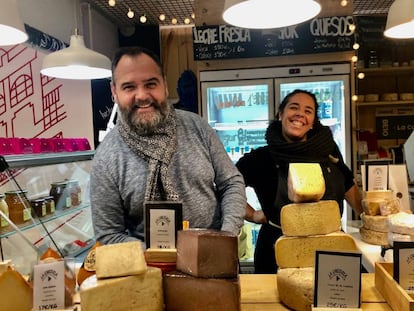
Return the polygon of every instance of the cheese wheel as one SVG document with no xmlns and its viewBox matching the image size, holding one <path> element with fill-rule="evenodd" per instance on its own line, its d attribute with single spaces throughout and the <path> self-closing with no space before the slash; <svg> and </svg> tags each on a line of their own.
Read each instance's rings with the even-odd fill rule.
<svg viewBox="0 0 414 311">
<path fill-rule="evenodd" d="M 363 199 L 361 202 L 362 207 L 365 214 L 368 215 L 374 216 L 376 215 L 380 215 L 381 211 L 381 205 L 385 205 L 386 204 L 386 200 L 384 199 Z"/>
<path fill-rule="evenodd" d="M 402 234 L 414 235 L 414 214 L 409 214 L 404 212 L 400 212 L 396 214 L 394 214 L 389 216 L 389 231 L 392 232 Z"/>
<path fill-rule="evenodd" d="M 146 272 L 138 275 L 101 279 L 97 279 L 95 275 L 85 280 L 80 288 L 81 311 L 96 311 L 100 310 L 123 311 L 164 311 L 164 305 L 161 270 L 157 268 L 149 267 Z"/>
<path fill-rule="evenodd" d="M 393 192 L 392 190 L 376 190 L 374 191 L 364 191 L 364 199 L 391 199 L 394 197 Z"/>
<path fill-rule="evenodd" d="M 7 271 L 3 272 L 0 276 L 0 311 L 28 311 L 32 310 L 33 304 L 33 289 L 26 281 L 20 273 L 8 267 Z"/>
<path fill-rule="evenodd" d="M 368 229 L 364 227 L 360 227 L 359 229 L 361 238 L 361 240 L 369 244 L 387 246 L 388 244 L 388 233 L 386 232 L 381 232 Z"/>
<path fill-rule="evenodd" d="M 283 206 L 281 210 L 281 226 L 283 234 L 287 236 L 303 236 L 327 234 L 341 230 L 341 217 L 338 203 L 333 200 L 325 200 L 327 201 L 322 201 L 310 203 L 294 203 Z"/>
<path fill-rule="evenodd" d="M 380 214 L 383 215 L 389 215 L 398 213 L 401 210 L 400 201 L 398 198 L 394 198 L 392 199 L 386 199 L 386 204 L 380 206 Z"/>
<path fill-rule="evenodd" d="M 238 278 L 202 278 L 194 277 L 185 273 L 176 271 L 164 274 L 163 278 L 165 303 L 165 310 L 172 311 L 209 311 L 226 310 L 241 311 L 240 284 Z"/>
<path fill-rule="evenodd" d="M 147 268 L 143 250 L 140 241 L 134 241 L 130 242 L 104 245 L 96 248 L 95 263 L 96 275 L 98 279 L 111 277 L 115 277 L 133 275 L 141 274 L 146 272 Z"/>
<path fill-rule="evenodd" d="M 237 276 L 238 272 L 238 239 L 236 235 L 229 232 L 204 229 L 190 229 L 188 230 L 179 230 L 177 236 L 177 261 L 176 266 L 178 270 L 196 277 L 211 278 L 233 278 Z"/>
<path fill-rule="evenodd" d="M 365 213 L 361 213 L 361 222 L 364 228 L 375 231 L 380 232 L 388 232 L 388 216 L 379 216 L 381 215 L 376 216 L 366 215 Z"/>
<path fill-rule="evenodd" d="M 280 268 L 293 268 L 314 267 L 315 263 L 315 254 L 316 250 L 345 250 L 356 251 L 357 249 L 355 242 L 351 235 L 348 234 L 341 231 L 336 232 L 325 235 L 319 235 L 304 237 L 291 237 L 283 236 L 278 239 L 275 244 L 276 261 Z"/>
<path fill-rule="evenodd" d="M 312 202 L 319 201 L 323 196 L 325 192 L 325 182 L 322 171 L 321 166 L 317 163 L 290 163 L 289 167 L 288 176 L 288 197 L 291 201 L 296 203 L 305 202 Z"/>
<path fill-rule="evenodd" d="M 277 275 L 277 287 L 280 300 L 286 306 L 293 310 L 310 311 L 313 303 L 314 295 L 314 277 L 315 271 L 313 267 L 306 268 L 289 268 L 279 269 Z"/>
</svg>

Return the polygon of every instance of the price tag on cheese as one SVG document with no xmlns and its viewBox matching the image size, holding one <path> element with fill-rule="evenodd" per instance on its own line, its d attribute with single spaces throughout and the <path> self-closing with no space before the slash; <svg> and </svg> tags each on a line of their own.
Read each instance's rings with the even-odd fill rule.
<svg viewBox="0 0 414 311">
<path fill-rule="evenodd" d="M 353 252 L 341 252 L 317 250 L 316 254 L 315 277 L 314 306 L 322 308 L 360 308 L 361 300 L 361 253 Z"/>
<path fill-rule="evenodd" d="M 52 261 L 38 264 L 34 266 L 34 279 L 33 302 L 33 310 L 42 310 L 65 309 L 65 277 L 64 260 L 54 260 Z"/>
</svg>

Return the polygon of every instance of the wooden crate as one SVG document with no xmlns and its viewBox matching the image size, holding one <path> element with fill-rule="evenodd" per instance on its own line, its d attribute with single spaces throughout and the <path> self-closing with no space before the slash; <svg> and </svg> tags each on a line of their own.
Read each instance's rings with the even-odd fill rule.
<svg viewBox="0 0 414 311">
<path fill-rule="evenodd" d="M 412 297 L 393 279 L 393 263 L 385 262 L 375 262 L 375 286 L 378 290 L 384 297 L 388 303 L 394 311 L 414 311 L 414 301 Z"/>
</svg>

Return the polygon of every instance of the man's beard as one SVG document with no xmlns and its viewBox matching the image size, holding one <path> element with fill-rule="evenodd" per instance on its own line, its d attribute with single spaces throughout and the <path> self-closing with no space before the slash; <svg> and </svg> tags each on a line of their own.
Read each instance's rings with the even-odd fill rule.
<svg viewBox="0 0 414 311">
<path fill-rule="evenodd" d="M 124 121 L 129 128 L 134 131 L 138 134 L 143 136 L 150 135 L 159 127 L 163 124 L 169 114 L 171 110 L 170 105 L 166 102 L 160 104 L 158 103 L 152 103 L 155 109 L 155 111 L 148 112 L 136 114 L 136 110 L 138 106 L 144 106 L 148 104 L 148 102 L 138 102 L 133 105 L 124 109 L 120 109 L 121 116 Z"/>
</svg>

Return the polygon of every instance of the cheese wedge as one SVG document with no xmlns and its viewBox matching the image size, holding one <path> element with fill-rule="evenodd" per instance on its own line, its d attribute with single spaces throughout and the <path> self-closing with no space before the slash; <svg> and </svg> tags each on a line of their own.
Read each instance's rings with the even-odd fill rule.
<svg viewBox="0 0 414 311">
<path fill-rule="evenodd" d="M 177 261 L 176 266 L 178 270 L 196 277 L 209 278 L 233 278 L 237 276 L 238 272 L 238 239 L 236 235 L 229 232 L 204 229 L 190 229 L 186 230 L 178 231 L 177 240 Z"/>
<path fill-rule="evenodd" d="M 4 272 L 0 275 L 0 311 L 28 311 L 32 310 L 33 304 L 33 289 L 26 281 L 20 273 L 8 267 L 8 270 Z"/>
<path fill-rule="evenodd" d="M 140 241 L 131 241 L 133 242 L 128 242 L 98 246 L 95 251 L 95 265 L 96 275 L 98 279 L 111 277 L 115 277 L 133 275 L 141 274 L 146 272 L 147 268 L 143 250 Z"/>
<path fill-rule="evenodd" d="M 322 201 L 310 203 L 296 203 L 285 205 L 281 210 L 281 226 L 283 234 L 287 236 L 304 236 L 326 234 L 338 231 L 341 229 L 341 217 L 338 202 L 331 200 L 325 200 L 327 201 Z"/>
<path fill-rule="evenodd" d="M 96 276 L 92 276 L 84 281 L 80 288 L 81 311 L 87 311 L 109 310 L 114 311 L 164 311 L 164 305 L 161 270 L 157 268 L 149 267 L 146 273 L 130 276 L 102 279 L 97 279 Z"/>
<path fill-rule="evenodd" d="M 209 311 L 226 310 L 241 311 L 240 288 L 240 284 L 238 278 L 199 278 L 177 271 L 173 272 L 164 274 L 163 282 L 164 282 L 165 309 L 171 311 Z"/>
<path fill-rule="evenodd" d="M 325 192 L 325 182 L 321 167 L 318 163 L 290 163 L 289 167 L 288 176 L 288 197 L 291 201 L 296 203 L 303 202 L 315 202 L 320 200 L 323 196 Z"/>
<path fill-rule="evenodd" d="M 278 239 L 275 244 L 276 261 L 280 268 L 293 268 L 314 267 L 315 263 L 315 254 L 316 250 L 345 250 L 356 251 L 357 249 L 356 244 L 351 235 L 350 235 L 340 231 L 324 235 L 319 235 L 303 237 L 291 237 L 283 236 Z"/>
<path fill-rule="evenodd" d="M 289 308 L 293 310 L 310 311 L 313 303 L 314 293 L 314 279 L 315 269 L 311 267 L 306 268 L 291 268 L 279 269 L 277 275 L 277 285 L 280 301 Z"/>
</svg>

